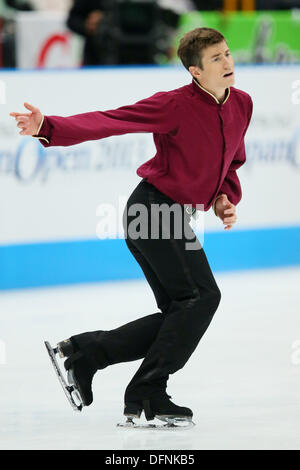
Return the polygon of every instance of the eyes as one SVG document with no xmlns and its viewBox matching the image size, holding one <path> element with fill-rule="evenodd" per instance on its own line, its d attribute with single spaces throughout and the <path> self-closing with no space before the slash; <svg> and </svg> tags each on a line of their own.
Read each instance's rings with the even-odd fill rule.
<svg viewBox="0 0 300 470">
<path fill-rule="evenodd" d="M 216 57 L 211 61 L 216 62 L 217 62 L 221 60 L 221 58 L 223 57 L 220 56 Z M 226 52 L 225 56 L 227 57 L 231 56 L 231 53 L 230 52 Z"/>
</svg>

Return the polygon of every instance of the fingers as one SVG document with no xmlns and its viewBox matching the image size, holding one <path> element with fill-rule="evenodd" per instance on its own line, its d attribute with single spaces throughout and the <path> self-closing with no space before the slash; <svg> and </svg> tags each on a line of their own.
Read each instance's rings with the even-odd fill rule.
<svg viewBox="0 0 300 470">
<path fill-rule="evenodd" d="M 27 109 L 31 111 L 32 112 L 30 113 L 23 113 L 15 112 L 10 112 L 9 115 L 16 118 L 16 117 L 21 116 L 31 116 L 31 113 L 32 113 L 39 112 L 40 112 L 39 109 L 29 103 L 25 102 L 24 103 L 24 107 Z"/>
<path fill-rule="evenodd" d="M 233 214 L 230 214 L 230 216 L 228 216 L 223 219 L 223 223 L 226 224 L 232 224 L 236 222 L 237 218 L 236 214 L 235 213 L 231 213 Z"/>
<path fill-rule="evenodd" d="M 225 213 L 234 212 L 235 210 L 235 205 L 230 202 L 226 194 L 224 194 L 220 196 L 222 198 L 222 202 L 223 206 L 227 206 L 227 208 L 228 209 L 224 210 L 224 215 Z"/>
<path fill-rule="evenodd" d="M 225 225 L 224 230 L 231 230 L 233 226 L 237 219 L 236 213 L 236 209 L 235 205 L 230 202 L 226 194 L 221 194 L 219 197 L 224 208 L 220 208 L 221 212 L 219 216 L 222 220 L 224 225 Z"/>
<path fill-rule="evenodd" d="M 30 104 L 26 102 L 24 103 L 24 107 L 32 112 L 39 112 L 39 109 Z"/>
<path fill-rule="evenodd" d="M 17 117 L 22 116 L 26 116 L 30 117 L 31 115 L 31 113 L 24 113 L 12 112 L 10 113 L 9 114 L 9 115 L 16 118 Z"/>
<path fill-rule="evenodd" d="M 18 123 L 17 126 L 19 128 L 21 128 L 21 132 L 18 133 L 21 135 L 26 135 L 26 131 L 28 130 L 29 124 L 29 117 L 24 116 L 22 117 L 17 117 L 16 119 Z"/>
<path fill-rule="evenodd" d="M 237 219 L 236 217 L 231 217 L 233 218 L 228 218 L 223 220 L 223 223 L 226 224 L 233 224 L 235 223 Z"/>
<path fill-rule="evenodd" d="M 224 229 L 226 230 L 230 230 L 235 222 L 237 221 L 237 218 L 234 205 L 230 203 L 232 207 L 224 211 L 224 216 L 223 222 L 225 226 Z"/>
<path fill-rule="evenodd" d="M 230 222 L 228 223 L 235 222 L 237 218 L 235 210 L 235 208 L 231 209 L 228 209 L 224 211 L 224 217 L 225 215 L 224 222 Z"/>
<path fill-rule="evenodd" d="M 16 116 L 16 121 L 19 123 L 24 123 L 24 122 L 28 123 L 30 118 L 31 117 L 27 116 L 22 115 L 17 117 Z"/>
<path fill-rule="evenodd" d="M 29 121 L 29 117 L 23 116 L 21 117 L 16 118 L 17 124 L 18 122 L 17 127 L 23 127 L 27 125 L 28 125 Z"/>
</svg>

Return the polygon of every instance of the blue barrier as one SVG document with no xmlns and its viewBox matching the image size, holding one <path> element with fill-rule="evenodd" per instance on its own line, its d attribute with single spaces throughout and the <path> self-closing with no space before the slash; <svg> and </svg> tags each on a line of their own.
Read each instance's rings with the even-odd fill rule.
<svg viewBox="0 0 300 470">
<path fill-rule="evenodd" d="M 129 251 L 123 239 L 116 239 L 96 240 L 86 240 L 4 245 L 0 246 L 0 290 L 93 282 L 144 278 L 141 269 Z M 205 234 L 204 248 L 210 264 L 213 271 L 229 271 L 279 267 L 300 265 L 300 226 L 272 228 L 249 230 L 233 230 L 229 232 L 209 232 Z"/>
</svg>

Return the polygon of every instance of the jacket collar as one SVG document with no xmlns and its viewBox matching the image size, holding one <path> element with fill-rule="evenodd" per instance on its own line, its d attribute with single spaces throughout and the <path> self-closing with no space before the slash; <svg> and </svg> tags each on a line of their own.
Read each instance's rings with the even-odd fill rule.
<svg viewBox="0 0 300 470">
<path fill-rule="evenodd" d="M 197 80 L 193 77 L 192 85 L 195 92 L 201 95 L 205 101 L 211 104 L 220 104 L 224 105 L 227 101 L 230 95 L 230 87 L 226 89 L 226 95 L 224 100 L 221 104 L 218 99 L 214 95 L 199 84 Z"/>
</svg>

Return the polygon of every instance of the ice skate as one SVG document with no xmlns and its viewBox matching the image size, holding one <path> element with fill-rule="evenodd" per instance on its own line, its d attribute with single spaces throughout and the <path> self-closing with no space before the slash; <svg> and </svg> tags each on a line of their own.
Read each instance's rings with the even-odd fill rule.
<svg viewBox="0 0 300 470">
<path fill-rule="evenodd" d="M 53 348 L 48 341 L 44 342 L 57 376 L 67 398 L 72 407 L 76 411 L 81 411 L 84 406 L 88 406 L 93 402 L 93 397 L 91 387 L 92 379 L 95 372 L 81 351 L 76 350 L 69 339 L 58 344 L 56 348 Z M 60 367 L 56 358 L 57 353 L 61 358 L 68 357 L 64 364 L 64 367 L 66 371 L 66 378 Z"/>
<path fill-rule="evenodd" d="M 177 406 L 169 400 L 170 396 L 166 394 L 161 395 L 161 396 L 143 400 L 139 402 L 129 402 L 125 404 L 124 414 L 127 418 L 126 422 L 117 424 L 120 427 L 138 429 L 150 429 L 171 430 L 190 429 L 195 425 L 192 420 L 193 412 L 189 408 Z M 156 419 L 164 422 L 166 424 L 137 423 L 133 420 L 139 419 L 144 410 L 146 420 L 149 421 Z"/>
</svg>

